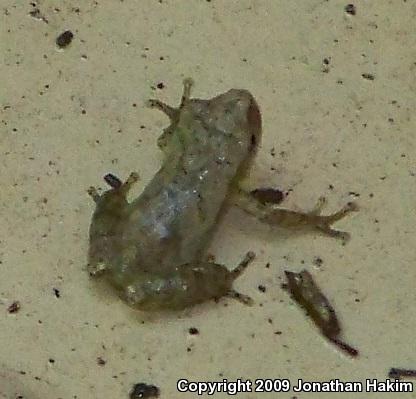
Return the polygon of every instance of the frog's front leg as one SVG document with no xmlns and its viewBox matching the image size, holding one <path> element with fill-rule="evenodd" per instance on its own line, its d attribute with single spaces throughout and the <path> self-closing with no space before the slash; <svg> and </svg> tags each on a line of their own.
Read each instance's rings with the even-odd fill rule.
<svg viewBox="0 0 416 399">
<path fill-rule="evenodd" d="M 358 207 L 356 203 L 350 202 L 338 211 L 329 215 L 321 215 L 322 209 L 326 202 L 324 197 L 319 198 L 318 202 L 312 210 L 308 212 L 296 211 L 279 207 L 274 202 L 266 203 L 261 201 L 253 196 L 251 192 L 246 191 L 242 189 L 237 189 L 233 195 L 232 203 L 247 212 L 255 216 L 262 221 L 271 225 L 278 225 L 284 227 L 297 227 L 308 226 L 319 230 L 329 236 L 342 239 L 345 243 L 350 237 L 349 233 L 333 229 L 331 225 L 353 211 L 357 211 Z"/>
<path fill-rule="evenodd" d="M 181 102 L 178 108 L 173 107 L 156 99 L 149 99 L 147 102 L 147 106 L 151 108 L 155 108 L 161 111 L 166 114 L 169 118 L 171 122 L 171 126 L 165 129 L 163 134 L 158 138 L 158 143 L 159 148 L 163 149 L 165 148 L 173 130 L 171 127 L 175 125 L 178 121 L 181 110 L 188 102 L 190 99 L 191 88 L 193 84 L 193 80 L 190 78 L 186 78 L 183 82 L 184 87 L 183 92 L 181 99 Z"/>
<path fill-rule="evenodd" d="M 138 273 L 133 282 L 125 288 L 123 298 L 132 306 L 142 310 L 164 310 L 169 309 L 178 310 L 204 302 L 211 299 L 217 299 L 226 296 L 236 299 L 249 306 L 253 302 L 251 298 L 234 290 L 232 286 L 234 281 L 246 268 L 254 258 L 254 252 L 248 252 L 245 257 L 234 270 L 229 270 L 224 265 L 208 262 L 196 262 L 185 264 L 164 272 L 154 273 Z"/>
</svg>

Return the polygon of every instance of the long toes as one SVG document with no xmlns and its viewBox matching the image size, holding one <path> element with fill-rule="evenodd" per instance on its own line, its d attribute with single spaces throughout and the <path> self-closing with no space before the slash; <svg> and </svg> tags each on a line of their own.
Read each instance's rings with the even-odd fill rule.
<svg viewBox="0 0 416 399">
<path fill-rule="evenodd" d="M 96 188 L 92 186 L 87 190 L 88 195 L 92 197 L 95 202 L 97 202 L 100 198 L 100 196 Z"/>
</svg>

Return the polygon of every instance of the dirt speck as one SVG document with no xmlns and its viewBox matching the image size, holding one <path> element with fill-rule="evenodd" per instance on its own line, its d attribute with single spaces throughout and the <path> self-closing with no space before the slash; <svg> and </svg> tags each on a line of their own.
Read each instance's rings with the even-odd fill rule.
<svg viewBox="0 0 416 399">
<path fill-rule="evenodd" d="M 97 364 L 100 366 L 104 366 L 106 364 L 106 360 L 104 359 L 100 356 L 98 357 L 97 358 Z"/>
<path fill-rule="evenodd" d="M 347 4 L 344 9 L 347 14 L 352 15 L 356 15 L 356 6 L 353 4 Z"/>
<path fill-rule="evenodd" d="M 139 399 L 154 398 L 159 397 L 160 391 L 160 390 L 157 386 L 153 385 L 149 385 L 144 383 L 139 383 L 134 385 L 129 395 L 129 399 Z"/>
<path fill-rule="evenodd" d="M 14 301 L 13 303 L 9 305 L 7 309 L 8 313 L 13 314 L 17 313 L 21 308 L 21 305 L 19 301 Z"/>
<path fill-rule="evenodd" d="M 375 76 L 372 74 L 368 73 L 364 73 L 360 76 L 362 76 L 363 79 L 364 77 L 364 79 L 372 81 L 375 80 Z"/>
<path fill-rule="evenodd" d="M 64 48 L 66 47 L 72 42 L 74 35 L 70 30 L 67 30 L 62 33 L 56 38 L 56 45 L 60 48 Z"/>
</svg>

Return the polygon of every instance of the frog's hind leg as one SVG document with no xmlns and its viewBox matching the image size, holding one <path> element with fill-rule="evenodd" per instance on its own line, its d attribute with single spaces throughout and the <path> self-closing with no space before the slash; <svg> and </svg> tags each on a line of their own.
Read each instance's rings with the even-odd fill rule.
<svg viewBox="0 0 416 399">
<path fill-rule="evenodd" d="M 89 258 L 87 269 L 91 276 L 99 276 L 107 269 L 116 251 L 115 249 L 118 238 L 118 227 L 124 216 L 128 205 L 126 195 L 131 187 L 139 178 L 138 173 L 132 173 L 124 183 L 114 175 L 108 174 L 103 178 L 112 188 L 100 195 L 95 187 L 90 187 L 88 193 L 93 199 L 96 204 L 96 208 L 92 220 L 90 228 L 90 235 Z"/>
<path fill-rule="evenodd" d="M 242 261 L 232 270 L 229 272 L 233 280 L 234 280 L 242 274 L 246 269 L 249 264 L 254 260 L 255 256 L 254 252 L 249 251 L 246 255 Z M 252 298 L 244 294 L 242 294 L 231 288 L 226 294 L 226 296 L 238 300 L 244 304 L 250 306 L 254 304 Z"/>
<path fill-rule="evenodd" d="M 358 210 L 357 204 L 352 202 L 347 204 L 337 212 L 329 215 L 321 215 L 322 209 L 326 202 L 324 197 L 321 197 L 314 208 L 310 212 L 295 211 L 279 207 L 273 203 L 265 203 L 258 200 L 249 192 L 239 189 L 234 195 L 233 200 L 233 204 L 241 208 L 245 211 L 255 216 L 260 220 L 271 225 L 278 225 L 284 227 L 295 227 L 308 226 L 321 231 L 327 235 L 332 237 L 339 238 L 346 242 L 350 237 L 349 233 L 333 229 L 331 225 L 352 212 Z"/>
<path fill-rule="evenodd" d="M 127 194 L 133 185 L 139 180 L 139 176 L 137 172 L 132 172 L 124 183 L 116 176 L 110 173 L 104 176 L 105 182 L 112 188 L 101 195 L 100 195 L 95 187 L 91 186 L 86 192 L 91 196 L 95 203 L 98 203 L 102 201 L 104 197 L 109 197 L 120 196 L 124 198 Z"/>
</svg>

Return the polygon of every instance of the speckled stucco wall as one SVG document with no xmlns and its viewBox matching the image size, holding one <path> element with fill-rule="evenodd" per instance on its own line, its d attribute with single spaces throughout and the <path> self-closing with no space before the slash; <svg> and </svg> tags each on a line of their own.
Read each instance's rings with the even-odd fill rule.
<svg viewBox="0 0 416 399">
<path fill-rule="evenodd" d="M 356 1 L 356 15 L 347 14 L 344 1 L 218 0 L 30 1 L 1 0 L 0 174 L 1 188 L 0 201 L 0 397 L 32 399 L 124 399 L 135 382 L 145 382 L 159 385 L 162 398 L 196 397 L 176 392 L 177 379 L 202 380 L 281 378 L 321 381 L 337 378 L 343 381 L 377 378 L 384 381 L 390 366 L 416 368 L 415 332 L 416 226 L 415 100 L 416 88 L 416 2 L 398 0 Z M 235 285 L 257 302 L 252 308 L 229 300 L 208 304 L 174 315 L 148 315 L 133 310 L 89 280 L 85 270 L 88 231 L 93 205 L 85 190 L 92 184 L 104 188 L 102 176 L 110 171 L 125 178 L 134 169 L 142 176 L 137 192 L 151 179 L 163 160 L 155 142 L 168 119 L 143 105 L 152 96 L 173 104 L 178 103 L 184 76 L 195 79 L 194 96 L 208 98 L 233 87 L 249 89 L 259 101 L 264 121 L 263 140 L 251 178 L 252 187 L 268 185 L 291 191 L 284 205 L 310 209 L 321 194 L 328 197 L 328 213 L 355 199 L 362 210 L 337 225 L 353 234 L 347 246 L 321 235 L 272 229 L 233 209 L 222 219 L 210 250 L 225 264 L 234 265 L 249 248 L 257 253 L 256 261 Z M 345 339 L 360 350 L 359 358 L 352 360 L 329 345 L 281 287 L 283 269 L 297 270 L 307 268 L 334 305 L 343 324 Z M 239 393 L 238 398 L 368 398 L 382 394 Z M 65 29 L 74 32 L 72 43 L 60 51 L 54 41 Z M 383 398 L 415 398 L 416 394 L 386 393 Z M 21 306 L 15 313 L 10 307 L 16 300 Z M 198 328 L 199 334 L 190 335 L 190 327 Z"/>
</svg>

